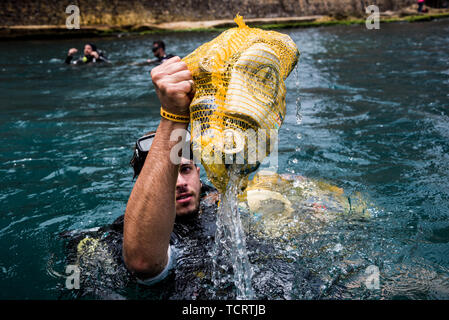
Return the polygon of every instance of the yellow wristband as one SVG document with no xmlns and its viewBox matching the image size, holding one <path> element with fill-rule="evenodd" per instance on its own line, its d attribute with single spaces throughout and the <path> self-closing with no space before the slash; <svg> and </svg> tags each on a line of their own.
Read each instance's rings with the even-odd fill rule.
<svg viewBox="0 0 449 320">
<path fill-rule="evenodd" d="M 188 116 L 179 115 L 168 112 L 164 109 L 163 109 L 161 105 L 160 114 L 161 116 L 166 119 L 176 122 L 185 123 L 189 123 L 190 121 L 190 117 Z"/>
</svg>

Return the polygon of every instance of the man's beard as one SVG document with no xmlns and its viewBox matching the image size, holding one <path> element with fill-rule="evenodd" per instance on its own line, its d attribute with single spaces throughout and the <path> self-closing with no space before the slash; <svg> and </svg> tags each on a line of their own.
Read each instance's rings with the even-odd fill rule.
<svg viewBox="0 0 449 320">
<path fill-rule="evenodd" d="M 195 206 L 192 210 L 185 212 L 184 212 L 181 214 L 176 213 L 176 220 L 189 219 L 196 217 L 197 217 L 200 211 L 200 199 L 198 198 Z M 180 208 L 183 209 L 185 208 Z"/>
</svg>

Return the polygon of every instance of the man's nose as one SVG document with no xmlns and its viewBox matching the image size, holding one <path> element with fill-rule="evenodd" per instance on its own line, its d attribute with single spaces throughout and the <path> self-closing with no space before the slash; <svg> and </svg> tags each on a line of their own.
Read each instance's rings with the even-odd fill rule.
<svg viewBox="0 0 449 320">
<path fill-rule="evenodd" d="M 184 175 L 178 174 L 177 182 L 176 186 L 179 187 L 188 185 L 187 184 L 187 180 L 182 176 Z"/>
</svg>

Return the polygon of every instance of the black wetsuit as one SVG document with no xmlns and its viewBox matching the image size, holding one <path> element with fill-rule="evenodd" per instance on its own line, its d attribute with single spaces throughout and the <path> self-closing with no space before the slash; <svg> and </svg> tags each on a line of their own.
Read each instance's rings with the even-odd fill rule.
<svg viewBox="0 0 449 320">
<path fill-rule="evenodd" d="M 169 59 L 175 56 L 171 54 L 166 54 L 164 57 L 160 57 L 158 58 L 159 62 L 160 63 L 164 62 L 164 61 Z"/>
<path fill-rule="evenodd" d="M 233 284 L 217 293 L 212 281 L 213 265 L 211 254 L 215 245 L 214 241 L 216 229 L 216 214 L 217 204 L 206 195 L 217 191 L 205 185 L 202 190 L 199 213 L 194 216 L 176 219 L 170 241 L 171 246 L 175 252 L 175 259 L 167 277 L 163 280 L 151 286 L 138 284 L 136 277 L 126 269 L 122 255 L 123 229 L 124 215 L 120 216 L 111 224 L 94 231 L 66 232 L 60 236 L 70 239 L 66 242 L 67 255 L 66 264 L 77 264 L 80 269 L 80 290 L 63 290 L 60 298 L 117 299 L 202 299 L 236 299 L 236 290 Z M 248 235 L 246 240 L 249 251 L 249 259 L 256 271 L 252 279 L 254 291 L 258 299 L 292 299 L 291 285 L 298 278 L 303 279 L 311 292 L 317 291 L 320 284 L 310 278 L 310 274 L 298 267 L 298 263 L 280 254 L 279 244 Z"/>
<path fill-rule="evenodd" d="M 161 57 L 157 57 L 157 59 L 152 60 L 148 63 L 151 65 L 158 65 L 162 63 L 166 60 L 167 60 L 171 58 L 175 56 L 171 54 L 166 54 L 165 56 Z"/>
<path fill-rule="evenodd" d="M 71 64 L 80 65 L 87 64 L 92 63 L 90 64 L 96 63 L 109 62 L 107 58 L 102 55 L 100 51 L 99 55 L 98 59 L 97 59 L 90 55 L 81 57 L 78 59 L 73 61 L 73 56 L 68 55 L 65 60 L 66 65 L 67 64 Z"/>
</svg>

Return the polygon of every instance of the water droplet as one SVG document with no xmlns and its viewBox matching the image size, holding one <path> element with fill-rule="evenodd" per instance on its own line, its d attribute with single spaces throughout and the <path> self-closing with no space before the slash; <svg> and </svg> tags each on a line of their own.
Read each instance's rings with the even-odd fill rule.
<svg viewBox="0 0 449 320">
<path fill-rule="evenodd" d="M 344 247 L 339 243 L 337 243 L 333 249 L 334 252 L 340 252 Z"/>
<path fill-rule="evenodd" d="M 295 103 L 296 105 L 296 122 L 297 124 L 301 124 L 302 120 L 301 109 L 301 101 L 299 96 L 298 96 Z"/>
</svg>

